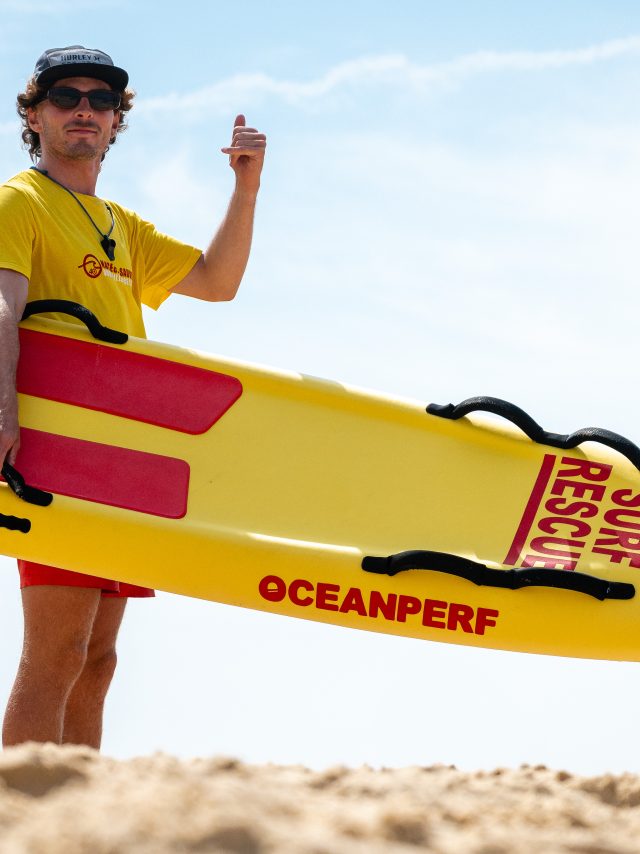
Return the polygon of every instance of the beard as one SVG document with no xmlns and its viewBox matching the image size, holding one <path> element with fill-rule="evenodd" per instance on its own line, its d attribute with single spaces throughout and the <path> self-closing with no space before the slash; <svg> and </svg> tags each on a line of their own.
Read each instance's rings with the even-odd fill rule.
<svg viewBox="0 0 640 854">
<path fill-rule="evenodd" d="M 68 144 L 64 147 L 64 152 L 61 151 L 57 153 L 66 159 L 79 161 L 92 160 L 101 157 L 106 149 L 106 146 L 100 145 L 87 139 L 80 139 Z"/>
<path fill-rule="evenodd" d="M 74 161 L 85 161 L 94 160 L 103 156 L 108 147 L 110 140 L 105 138 L 106 134 L 97 124 L 90 122 L 71 122 L 63 128 L 53 127 L 47 123 L 43 123 L 43 135 L 46 140 L 48 149 L 59 158 Z M 67 134 L 67 131 L 80 128 L 96 131 L 92 136 L 75 139 Z"/>
</svg>

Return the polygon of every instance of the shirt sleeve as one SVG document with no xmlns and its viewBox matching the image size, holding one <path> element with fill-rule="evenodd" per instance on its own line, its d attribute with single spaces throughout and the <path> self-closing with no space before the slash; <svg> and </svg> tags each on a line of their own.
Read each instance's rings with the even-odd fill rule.
<svg viewBox="0 0 640 854">
<path fill-rule="evenodd" d="M 28 200 L 23 192 L 8 185 L 0 186 L 0 268 L 12 270 L 21 274 L 30 280 L 32 269 L 32 256 L 36 233 L 34 218 Z"/>
<path fill-rule="evenodd" d="M 158 231 L 154 225 L 139 218 L 136 251 L 141 254 L 143 266 L 141 297 L 143 303 L 153 309 L 157 309 L 169 296 L 172 290 L 191 270 L 202 254 L 201 250 L 177 240 Z"/>
</svg>

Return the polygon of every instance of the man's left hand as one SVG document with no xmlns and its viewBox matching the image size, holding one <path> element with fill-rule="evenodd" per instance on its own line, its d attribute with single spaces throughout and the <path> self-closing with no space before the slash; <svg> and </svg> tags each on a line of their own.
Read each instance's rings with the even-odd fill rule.
<svg viewBox="0 0 640 854">
<path fill-rule="evenodd" d="M 235 118 L 231 147 L 221 148 L 222 152 L 229 155 L 231 168 L 235 171 L 238 189 L 251 192 L 258 192 L 266 147 L 266 136 L 254 128 L 246 127 L 245 115 L 240 114 Z"/>
</svg>

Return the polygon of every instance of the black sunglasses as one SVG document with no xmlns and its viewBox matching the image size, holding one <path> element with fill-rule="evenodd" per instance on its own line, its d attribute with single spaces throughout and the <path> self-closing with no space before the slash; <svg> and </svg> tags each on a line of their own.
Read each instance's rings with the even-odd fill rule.
<svg viewBox="0 0 640 854">
<path fill-rule="evenodd" d="M 46 99 L 56 107 L 63 110 L 71 110 L 78 106 L 83 97 L 87 97 L 92 110 L 99 111 L 117 110 L 120 106 L 122 98 L 120 93 L 110 90 L 97 89 L 86 92 L 70 87 L 52 87 L 39 101 Z"/>
</svg>

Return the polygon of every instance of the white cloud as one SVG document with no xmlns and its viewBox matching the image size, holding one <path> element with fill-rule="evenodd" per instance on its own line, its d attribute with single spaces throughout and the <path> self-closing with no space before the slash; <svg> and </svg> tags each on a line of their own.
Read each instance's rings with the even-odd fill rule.
<svg viewBox="0 0 640 854">
<path fill-rule="evenodd" d="M 406 56 L 399 54 L 365 57 L 336 65 L 320 77 L 310 81 L 280 80 L 263 73 L 239 74 L 190 93 L 165 95 L 140 101 L 137 106 L 141 113 L 171 112 L 196 113 L 206 108 L 229 110 L 240 98 L 254 102 L 264 97 L 275 97 L 292 104 L 311 102 L 348 87 L 384 83 L 397 84 L 424 92 L 439 86 L 459 84 L 466 78 L 490 72 L 535 72 L 594 64 L 627 55 L 640 53 L 640 36 L 632 36 L 572 50 L 499 52 L 491 51 L 474 52 L 443 63 L 424 65 L 411 62 Z"/>
</svg>

